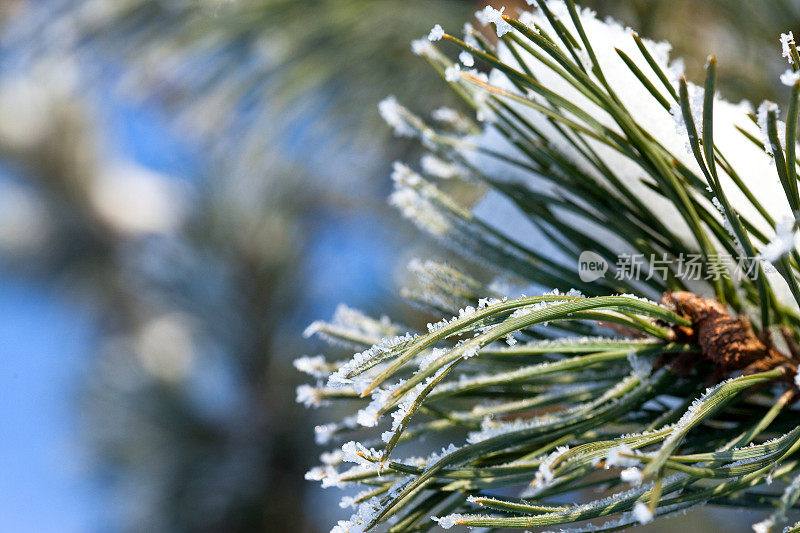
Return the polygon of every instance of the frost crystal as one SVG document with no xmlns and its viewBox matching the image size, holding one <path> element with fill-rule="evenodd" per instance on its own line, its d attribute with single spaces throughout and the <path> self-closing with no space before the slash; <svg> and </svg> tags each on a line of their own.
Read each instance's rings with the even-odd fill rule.
<svg viewBox="0 0 800 533">
<path fill-rule="evenodd" d="M 331 466 L 327 465 L 323 467 L 314 467 L 305 474 L 305 479 L 312 481 L 321 481 L 322 488 L 336 487 L 341 488 L 347 486 L 350 482 L 344 479 L 362 474 L 377 473 L 377 465 L 361 466 L 355 466 L 341 473 Z"/>
<path fill-rule="evenodd" d="M 364 533 L 368 524 L 376 517 L 380 507 L 380 500 L 377 498 L 373 498 L 358 505 L 358 510 L 346 521 L 339 521 L 335 527 L 331 531 L 331 533 Z"/>
<path fill-rule="evenodd" d="M 793 65 L 793 60 L 791 54 L 791 45 L 794 44 L 794 39 L 793 32 L 789 31 L 788 33 L 782 33 L 780 37 L 780 41 L 782 46 L 782 56 L 788 59 L 789 63 Z"/>
<path fill-rule="evenodd" d="M 506 8 L 502 7 L 499 11 L 491 6 L 486 6 L 483 10 L 476 13 L 476 18 L 484 24 L 495 23 L 497 36 L 501 37 L 513 29 L 511 25 L 502 18 L 504 9 Z"/>
<path fill-rule="evenodd" d="M 536 489 L 540 490 L 546 487 L 552 483 L 554 479 L 554 473 L 552 472 L 551 467 L 557 458 L 569 450 L 569 446 L 559 446 L 542 461 L 535 476 Z"/>
<path fill-rule="evenodd" d="M 606 463 L 606 469 L 613 466 L 628 467 L 635 466 L 639 464 L 638 460 L 626 457 L 624 455 L 634 455 L 633 450 L 628 446 L 623 444 L 610 449 L 607 456 Z"/>
<path fill-rule="evenodd" d="M 328 373 L 329 373 L 326 368 L 326 361 L 324 355 L 318 355 L 313 357 L 308 356 L 304 356 L 294 360 L 293 365 L 299 371 L 317 378 L 327 377 Z"/>
<path fill-rule="evenodd" d="M 475 356 L 478 352 L 478 348 L 476 345 L 465 350 L 462 354 L 462 358 L 465 359 L 469 359 Z"/>
<path fill-rule="evenodd" d="M 373 338 L 380 339 L 388 335 L 395 335 L 404 329 L 400 326 L 392 323 L 386 315 L 376 319 L 369 317 L 360 311 L 351 308 L 341 303 L 336 309 L 330 323 L 322 321 L 315 321 L 306 328 L 303 336 L 319 335 L 330 343 L 350 345 L 342 337 L 355 336 L 365 338 Z"/>
<path fill-rule="evenodd" d="M 450 163 L 435 156 L 430 154 L 425 154 L 421 159 L 420 163 L 422 168 L 425 173 L 439 178 L 446 179 L 452 178 L 463 174 L 465 170 L 455 163 Z"/>
<path fill-rule="evenodd" d="M 343 454 L 341 450 L 335 450 L 328 452 L 323 452 L 320 456 L 320 460 L 323 464 L 332 466 L 341 463 L 343 460 Z"/>
<path fill-rule="evenodd" d="M 463 519 L 463 515 L 459 514 L 453 514 L 442 517 L 436 517 L 432 516 L 431 519 L 436 522 L 437 522 L 440 527 L 444 529 L 449 529 L 453 527 L 459 521 Z"/>
<path fill-rule="evenodd" d="M 337 389 L 353 383 L 357 390 L 362 386 L 364 386 L 369 378 L 366 376 L 361 376 L 357 379 L 349 378 L 348 375 L 359 373 L 359 369 L 374 359 L 394 349 L 398 346 L 413 339 L 409 332 L 404 335 L 385 338 L 365 351 L 354 354 L 353 358 L 345 363 L 335 372 L 328 377 L 327 386 L 331 388 Z"/>
<path fill-rule="evenodd" d="M 701 396 L 695 399 L 686 411 L 672 427 L 670 434 L 662 443 L 662 449 L 666 449 L 676 441 L 702 410 L 707 401 L 711 396 L 736 378 L 729 378 L 712 387 L 707 388 Z"/>
<path fill-rule="evenodd" d="M 800 71 L 796 72 L 788 68 L 780 77 L 781 83 L 787 86 L 793 86 L 800 78 Z"/>
<path fill-rule="evenodd" d="M 636 467 L 631 467 L 626 469 L 625 469 L 620 472 L 620 479 L 625 482 L 635 485 L 640 485 L 643 479 L 643 475 L 641 470 Z"/>
<path fill-rule="evenodd" d="M 390 204 L 398 208 L 404 216 L 426 231 L 441 237 L 450 231 L 451 225 L 441 208 L 434 206 L 429 198 L 435 197 L 438 191 L 431 183 L 423 180 L 421 176 L 402 163 L 395 162 L 392 177 L 396 188 L 389 200 Z"/>
<path fill-rule="evenodd" d="M 422 38 L 423 39 L 417 39 L 411 42 L 411 48 L 413 53 L 418 56 L 425 56 L 429 54 L 433 49 L 430 41 L 426 39 Z"/>
<path fill-rule="evenodd" d="M 377 423 L 380 411 L 385 407 L 391 393 L 402 385 L 405 382 L 401 380 L 394 386 L 387 389 L 381 388 L 376 389 L 372 395 L 372 400 L 368 406 L 358 411 L 357 418 L 358 424 L 367 427 L 374 427 Z"/>
<path fill-rule="evenodd" d="M 636 520 L 641 524 L 647 524 L 653 520 L 653 513 L 645 503 L 641 502 L 637 502 L 634 506 L 633 511 L 633 515 Z"/>
<path fill-rule="evenodd" d="M 767 154 L 774 156 L 772 144 L 769 138 L 768 129 L 768 114 L 772 112 L 778 113 L 779 108 L 774 102 L 764 101 L 759 107 L 757 111 L 757 121 L 760 132 L 760 139 L 764 144 L 764 148 Z M 780 125 L 775 124 L 779 132 L 781 131 Z"/>
<path fill-rule="evenodd" d="M 414 137 L 415 131 L 408 123 L 402 115 L 404 109 L 398 102 L 395 96 L 390 95 L 378 104 L 379 112 L 386 123 L 393 128 L 395 135 L 401 137 Z"/>
<path fill-rule="evenodd" d="M 423 356 L 418 359 L 418 366 L 420 370 L 424 370 L 428 368 L 433 362 L 448 352 L 449 350 L 442 348 L 433 348 L 429 353 Z"/>
<path fill-rule="evenodd" d="M 461 68 L 459 64 L 455 64 L 445 69 L 445 77 L 446 81 L 451 82 L 455 82 L 460 80 L 461 76 Z"/>
<path fill-rule="evenodd" d="M 323 468 L 317 467 L 312 468 L 312 469 L 305 473 L 304 478 L 309 481 L 318 481 L 323 479 L 325 475 Z"/>
<path fill-rule="evenodd" d="M 304 405 L 307 407 L 319 407 L 325 405 L 328 403 L 321 400 L 320 389 L 304 383 L 296 388 L 296 402 Z"/>
<path fill-rule="evenodd" d="M 471 316 L 477 311 L 473 306 L 468 306 L 459 310 L 459 317 L 454 317 L 450 320 L 448 320 L 447 317 L 436 323 L 431 323 L 427 324 L 428 331 L 433 332 L 438 330 L 459 320 L 467 318 Z M 481 300 L 480 299 L 478 309 L 481 309 L 480 304 Z"/>
<path fill-rule="evenodd" d="M 393 435 L 399 431 L 403 423 L 403 420 L 412 412 L 413 402 L 417 399 L 424 389 L 427 383 L 421 383 L 414 388 L 408 395 L 410 398 L 402 402 L 398 405 L 396 410 L 391 413 L 391 415 L 393 422 L 390 430 L 382 433 L 381 437 L 385 443 L 389 443 Z"/>
<path fill-rule="evenodd" d="M 389 201 L 394 206 L 400 210 L 404 217 L 410 220 L 419 227 L 437 236 L 443 236 L 450 231 L 451 226 L 447 219 L 442 215 L 440 211 L 433 206 L 415 190 L 405 187 L 401 187 L 391 194 Z"/>
<path fill-rule="evenodd" d="M 440 460 L 445 457 L 457 451 L 459 448 L 454 445 L 455 444 L 450 443 L 447 448 L 442 448 L 440 452 L 431 454 L 428 458 L 426 462 L 426 468 L 432 466 Z"/>
<path fill-rule="evenodd" d="M 319 445 L 324 445 L 330 442 L 333 437 L 333 431 L 337 424 L 325 424 L 319 425 L 314 427 L 315 437 L 315 442 Z"/>
<path fill-rule="evenodd" d="M 433 119 L 441 122 L 452 123 L 458 122 L 461 118 L 459 112 L 451 108 L 446 107 L 442 107 L 435 110 L 430 114 Z"/>
<path fill-rule="evenodd" d="M 472 444 L 501 435 L 527 429 L 541 426 L 558 420 L 550 415 L 542 415 L 531 419 L 516 419 L 506 422 L 498 422 L 486 417 L 482 422 L 480 431 L 470 432 L 467 438 L 467 442 Z"/>
<path fill-rule="evenodd" d="M 463 39 L 466 44 L 474 48 L 480 48 L 480 44 L 476 38 L 473 33 L 474 29 L 472 25 L 468 22 L 466 22 L 463 27 L 464 39 Z"/>
<path fill-rule="evenodd" d="M 436 24 L 431 30 L 428 36 L 429 41 L 433 42 L 438 41 L 442 39 L 445 33 L 440 24 Z"/>
<path fill-rule="evenodd" d="M 496 298 L 481 298 L 478 302 L 478 308 L 479 310 L 501 302 L 504 301 Z"/>
<path fill-rule="evenodd" d="M 355 416 L 351 416 L 344 418 L 340 423 L 331 423 L 319 425 L 315 427 L 315 440 L 317 444 L 322 445 L 328 444 L 333 438 L 336 432 L 341 429 L 353 429 L 359 426 L 358 425 Z"/>
<path fill-rule="evenodd" d="M 459 55 L 459 59 L 464 66 L 470 67 L 474 66 L 474 59 L 472 55 L 466 51 L 462 51 Z"/>
<path fill-rule="evenodd" d="M 632 347 L 627 354 L 627 358 L 634 373 L 639 379 L 641 381 L 645 381 L 650 374 L 653 367 L 646 361 L 639 358 Z"/>
<path fill-rule="evenodd" d="M 360 442 L 350 441 L 343 445 L 341 449 L 342 453 L 342 460 L 345 462 L 355 463 L 361 466 L 372 467 L 375 461 L 371 461 L 366 458 L 367 457 L 375 459 L 381 454 L 372 448 L 368 449 Z"/>
<path fill-rule="evenodd" d="M 357 498 L 356 497 L 344 496 L 339 503 L 339 507 L 344 509 L 349 508 L 353 508 L 357 506 L 356 502 Z"/>
</svg>

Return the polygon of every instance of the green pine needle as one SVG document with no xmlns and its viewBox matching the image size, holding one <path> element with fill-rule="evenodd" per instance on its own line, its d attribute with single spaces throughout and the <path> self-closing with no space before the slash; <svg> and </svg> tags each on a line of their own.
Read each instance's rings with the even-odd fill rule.
<svg viewBox="0 0 800 533">
<path fill-rule="evenodd" d="M 395 166 L 393 204 L 440 243 L 493 270 L 512 287 L 484 283 L 440 262 L 415 262 L 411 268 L 420 281 L 403 294 L 437 316 L 453 316 L 416 333 L 351 312 L 309 330 L 361 350 L 349 362 L 298 360 L 297 367 L 325 381 L 298 388 L 298 400 L 312 406 L 344 401 L 356 415 L 318 428 L 318 441 L 348 441 L 307 476 L 329 486 L 365 486 L 353 501 L 357 512 L 333 531 L 423 531 L 436 527 L 533 528 L 577 523 L 578 531 L 612 531 L 706 504 L 773 509 L 758 531 L 782 526 L 800 498 L 800 431 L 795 410 L 800 256 L 793 243 L 799 206 L 795 142 L 800 84 L 794 83 L 785 127 L 779 124 L 777 106 L 765 103 L 753 117 L 716 96 L 717 58 L 709 58 L 703 88 L 690 83 L 667 62 L 664 50 L 567 2 L 539 2 L 539 11 L 512 18 L 490 7 L 480 13 L 497 29 L 497 41 L 468 28 L 464 39 L 432 30 L 443 46 L 417 42 L 416 48 L 476 113 L 478 122 L 456 115 L 432 125 L 389 98 L 380 110 L 397 133 L 419 138 L 432 157 L 420 172 L 400 163 Z M 692 318 L 648 299 L 689 286 L 698 294 L 713 294 L 731 313 L 749 317 L 760 336 L 735 321 L 762 348 L 756 366 L 729 366 L 702 333 L 709 316 Z M 539 233 L 539 244 L 530 244 L 522 226 L 501 224 L 457 202 L 438 186 L 443 180 L 477 182 L 506 203 L 491 214 L 514 209 Z M 663 257 L 661 272 L 628 278 L 621 256 L 640 253 L 652 268 Z M 577 265 L 587 250 L 609 270 L 589 281 Z M 514 284 L 558 288 L 540 296 L 512 297 Z M 467 53 L 490 74 L 453 63 L 450 54 Z M 696 255 L 699 279 L 687 280 L 683 259 Z M 714 339 L 746 354 L 746 345 L 723 335 Z M 759 168 L 730 149 L 754 151 Z M 568 492 L 580 503 L 553 503 Z M 737 267 L 722 260 L 725 252 L 741 260 Z M 683 132 L 673 134 L 648 113 Z M 602 490 L 596 500 L 582 489 Z M 700 337 L 685 334 L 689 328 L 702 331 Z M 765 196 L 765 187 L 781 196 Z M 440 443 L 456 441 L 439 452 Z"/>
</svg>

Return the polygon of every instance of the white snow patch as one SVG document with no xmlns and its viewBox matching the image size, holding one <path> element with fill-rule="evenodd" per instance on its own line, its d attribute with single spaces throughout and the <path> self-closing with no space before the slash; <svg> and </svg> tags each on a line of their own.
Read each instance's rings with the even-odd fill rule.
<svg viewBox="0 0 800 533">
<path fill-rule="evenodd" d="M 777 225 L 775 237 L 762 249 L 758 257 L 771 263 L 775 262 L 794 249 L 794 231 L 793 227 L 794 223 L 792 219 L 787 217 Z"/>
</svg>

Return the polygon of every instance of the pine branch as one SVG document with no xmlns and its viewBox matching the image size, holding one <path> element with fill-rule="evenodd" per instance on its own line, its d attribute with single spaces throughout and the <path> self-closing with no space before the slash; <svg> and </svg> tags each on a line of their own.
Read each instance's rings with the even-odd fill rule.
<svg viewBox="0 0 800 533">
<path fill-rule="evenodd" d="M 419 332 L 364 340 L 352 361 L 318 364 L 311 373 L 325 382 L 298 389 L 298 399 L 311 407 L 341 399 L 361 406 L 355 416 L 319 429 L 323 441 L 347 439 L 392 417 L 378 440 L 350 441 L 307 476 L 329 486 L 368 485 L 374 492 L 360 496 L 356 513 L 333 531 L 366 531 L 384 525 L 389 531 L 428 530 L 437 522 L 442 527 L 530 528 L 611 518 L 606 524 L 580 523 L 578 531 L 616 530 L 711 502 L 747 506 L 749 490 L 777 479 L 790 483 L 782 495 L 773 495 L 774 514 L 754 527 L 763 532 L 783 521 L 798 497 L 800 430 L 792 404 L 798 396 L 799 256 L 794 244 L 798 206 L 796 145 L 799 82 L 794 81 L 786 125 L 779 122 L 777 105 L 765 102 L 757 111 L 728 103 L 716 94 L 717 59 L 709 58 L 703 87 L 687 82 L 677 62 L 670 63 L 666 45 L 649 42 L 566 1 L 538 2 L 539 10 L 513 18 L 489 6 L 477 16 L 496 30 L 496 44 L 469 26 L 461 39 L 437 27 L 414 47 L 476 111 L 477 122 L 455 114 L 432 126 L 390 97 L 380 111 L 398 135 L 417 137 L 439 163 L 418 171 L 396 164 L 392 202 L 424 231 L 509 280 L 557 289 L 541 296 L 513 297 L 514 289 L 485 284 L 435 262 L 414 263 L 422 287 L 405 293 L 434 313 L 456 315 Z M 443 192 L 436 183 L 446 179 L 480 182 L 497 202 L 468 209 Z M 454 437 L 462 442 L 421 458 L 397 458 L 422 435 L 436 441 Z M 363 317 L 313 328 L 340 339 L 358 338 L 369 322 Z M 552 504 L 552 497 L 584 487 L 599 487 L 610 494 L 574 505 Z M 493 497 L 486 490 L 528 484 L 519 499 Z M 510 209 L 529 224 L 502 225 L 495 220 Z M 799 64 L 793 39 L 784 35 L 785 56 Z M 640 256 L 650 275 L 636 276 L 630 258 Z M 589 279 L 583 265 L 587 252 L 597 269 Z M 699 275 L 687 276 L 685 257 L 692 256 Z"/>
</svg>

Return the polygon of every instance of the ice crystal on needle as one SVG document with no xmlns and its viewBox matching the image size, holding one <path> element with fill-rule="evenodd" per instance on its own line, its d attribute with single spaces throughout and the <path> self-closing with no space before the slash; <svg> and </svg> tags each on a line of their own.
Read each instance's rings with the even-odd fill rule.
<svg viewBox="0 0 800 533">
<path fill-rule="evenodd" d="M 630 467 L 625 469 L 620 472 L 620 479 L 625 482 L 635 485 L 641 484 L 643 477 L 643 473 L 639 468 L 635 467 Z"/>
<path fill-rule="evenodd" d="M 759 107 L 757 111 L 757 121 L 759 128 L 761 141 L 764 143 L 764 149 L 770 156 L 774 156 L 772 144 L 769 137 L 768 128 L 768 113 L 777 113 L 779 110 L 778 106 L 774 102 L 764 101 Z M 785 130 L 778 124 L 777 128 L 780 137 L 780 132 Z M 781 138 L 781 144 L 785 146 L 785 139 Z"/>
<path fill-rule="evenodd" d="M 438 108 L 431 113 L 431 117 L 435 120 L 442 122 L 453 123 L 459 122 L 462 118 L 459 112 L 454 109 L 446 107 Z"/>
<path fill-rule="evenodd" d="M 551 469 L 551 467 L 557 458 L 569 450 L 569 446 L 559 446 L 542 461 L 537 471 L 535 478 L 535 482 L 539 490 L 551 484 L 554 479 L 554 474 Z"/>
<path fill-rule="evenodd" d="M 463 515 L 457 514 L 451 514 L 441 517 L 431 517 L 432 520 L 438 523 L 439 526 L 444 529 L 449 529 L 456 525 L 463 517 Z"/>
<path fill-rule="evenodd" d="M 787 33 L 782 33 L 780 36 L 780 40 L 782 48 L 782 56 L 787 59 L 790 64 L 793 64 L 792 51 L 791 47 L 795 43 L 793 34 L 792 30 Z"/>
<path fill-rule="evenodd" d="M 795 72 L 791 69 L 787 69 L 780 77 L 781 84 L 792 87 L 800 78 L 800 71 Z"/>
<path fill-rule="evenodd" d="M 418 56 L 426 56 L 434 50 L 430 40 L 422 38 L 424 39 L 417 39 L 411 42 L 411 48 L 413 53 Z"/>
<path fill-rule="evenodd" d="M 465 170 L 457 164 L 448 162 L 431 154 L 426 154 L 421 158 L 420 163 L 424 172 L 429 175 L 444 179 L 449 179 L 464 174 Z"/>
<path fill-rule="evenodd" d="M 458 82 L 461 78 L 461 66 L 458 64 L 454 64 L 450 66 L 445 70 L 445 80 L 449 82 Z"/>
<path fill-rule="evenodd" d="M 352 373 L 358 373 L 358 369 L 371 362 L 376 358 L 396 348 L 396 347 L 413 339 L 413 337 L 409 332 L 404 335 L 384 338 L 377 344 L 362 352 L 354 354 L 353 358 L 345 363 L 335 372 L 328 377 L 327 386 L 331 388 L 336 389 L 356 383 L 361 379 L 362 384 L 365 376 L 360 376 L 355 378 L 347 377 Z"/>
<path fill-rule="evenodd" d="M 341 449 L 342 453 L 342 460 L 346 462 L 355 463 L 360 466 L 372 467 L 375 462 L 380 455 L 375 449 L 367 449 L 361 442 L 349 441 L 343 445 Z"/>
<path fill-rule="evenodd" d="M 625 456 L 635 455 L 633 451 L 629 446 L 622 444 L 609 450 L 606 460 L 606 468 L 614 466 L 627 467 L 636 466 L 641 462 L 636 459 Z"/>
<path fill-rule="evenodd" d="M 641 524 L 645 524 L 649 523 L 653 521 L 653 513 L 650 509 L 645 503 L 641 502 L 637 502 L 634 506 L 633 510 L 633 514 L 637 521 Z"/>
<path fill-rule="evenodd" d="M 322 400 L 321 395 L 321 386 L 314 387 L 307 384 L 301 384 L 296 389 L 296 402 L 304 405 L 307 407 L 320 407 L 328 404 L 328 402 Z"/>
<path fill-rule="evenodd" d="M 442 39 L 445 33 L 441 25 L 437 24 L 431 29 L 428 37 L 429 41 L 433 42 L 438 41 Z"/>
<path fill-rule="evenodd" d="M 483 10 L 476 13 L 476 17 L 484 24 L 493 23 L 495 24 L 497 36 L 501 37 L 507 33 L 511 32 L 513 28 L 508 22 L 503 19 L 503 13 L 505 6 L 498 10 L 490 6 L 486 6 Z"/>
<path fill-rule="evenodd" d="M 649 362 L 638 357 L 635 350 L 632 346 L 627 354 L 628 361 L 634 373 L 641 381 L 645 381 L 652 371 L 652 367 Z"/>
<path fill-rule="evenodd" d="M 378 108 L 381 116 L 388 125 L 392 127 L 396 136 L 403 137 L 414 137 L 415 131 L 408 123 L 403 114 L 403 107 L 400 105 L 395 96 L 390 95 L 379 103 Z"/>
<path fill-rule="evenodd" d="M 317 378 L 327 377 L 328 373 L 326 360 L 323 355 L 319 355 L 315 356 L 305 356 L 294 360 L 293 365 L 299 371 Z"/>
</svg>

